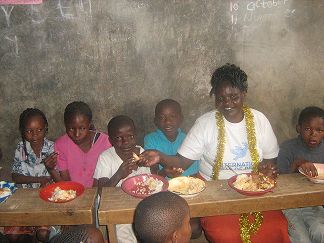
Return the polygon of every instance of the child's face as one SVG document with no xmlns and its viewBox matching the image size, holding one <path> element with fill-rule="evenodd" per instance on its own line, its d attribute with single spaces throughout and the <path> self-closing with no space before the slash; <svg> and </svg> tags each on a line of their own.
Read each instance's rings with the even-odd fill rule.
<svg viewBox="0 0 324 243">
<path fill-rule="evenodd" d="M 297 126 L 297 130 L 300 134 L 305 144 L 310 148 L 314 148 L 318 146 L 323 140 L 324 136 L 324 119 L 323 119 L 319 117 L 313 117 L 308 120 Z"/>
<path fill-rule="evenodd" d="M 176 138 L 177 134 L 177 130 L 182 122 L 183 118 L 182 114 L 178 107 L 175 105 L 165 105 L 159 109 L 155 115 L 154 122 L 157 127 L 164 133 L 169 140 L 173 140 Z"/>
<path fill-rule="evenodd" d="M 112 133 L 110 139 L 118 155 L 122 155 L 126 157 L 132 157 L 132 153 L 133 153 L 136 147 L 136 138 L 135 129 L 133 125 L 131 124 L 123 124 L 114 131 Z"/>
<path fill-rule="evenodd" d="M 46 133 L 46 126 L 44 121 L 42 117 L 40 116 L 34 116 L 30 118 L 27 121 L 24 132 L 23 134 L 26 141 L 30 142 L 30 143 L 32 147 L 37 146 L 42 146 L 43 144 Z"/>
<path fill-rule="evenodd" d="M 90 130 L 89 132 L 90 126 L 90 122 L 87 116 L 86 116 L 82 114 L 78 114 L 69 120 L 65 125 L 67 134 L 75 144 L 80 145 L 81 145 L 88 142 L 90 137 Z"/>
<path fill-rule="evenodd" d="M 215 105 L 219 112 L 221 112 L 223 115 L 229 122 L 236 123 L 240 122 L 243 118 L 243 104 L 246 94 L 247 93 L 240 90 L 240 89 L 232 86 L 230 82 L 224 82 L 215 92 Z"/>
<path fill-rule="evenodd" d="M 190 219 L 189 212 L 185 217 L 183 221 L 181 226 L 176 232 L 177 237 L 176 238 L 176 242 L 183 243 L 189 243 L 191 236 L 192 232 L 190 223 Z"/>
</svg>

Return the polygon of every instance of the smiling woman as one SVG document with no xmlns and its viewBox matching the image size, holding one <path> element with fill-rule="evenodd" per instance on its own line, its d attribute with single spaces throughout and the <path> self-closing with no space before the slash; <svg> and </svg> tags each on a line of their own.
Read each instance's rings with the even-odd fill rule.
<svg viewBox="0 0 324 243">
<path fill-rule="evenodd" d="M 200 160 L 199 172 L 201 177 L 206 180 L 220 180 L 229 179 L 234 173 L 226 167 L 229 163 L 236 173 L 249 173 L 257 170 L 269 176 L 275 176 L 277 172 L 275 162 L 279 149 L 276 138 L 269 121 L 262 113 L 249 107 L 244 104 L 248 86 L 246 73 L 238 67 L 232 64 L 227 64 L 216 69 L 211 78 L 211 89 L 210 94 L 215 96 L 215 110 L 209 112 L 198 118 L 180 147 L 176 156 L 168 156 L 158 151 L 144 151 L 141 162 L 150 165 L 159 162 L 165 166 L 188 168 L 196 160 Z M 289 242 L 287 229 L 288 225 L 281 211 L 272 211 L 270 212 L 259 212 L 249 215 L 245 214 L 239 215 L 206 217 L 201 219 L 202 226 L 209 241 L 214 242 L 242 242 L 246 243 L 251 241 L 258 242 Z M 254 217 L 258 224 L 250 225 L 250 217 Z"/>
</svg>

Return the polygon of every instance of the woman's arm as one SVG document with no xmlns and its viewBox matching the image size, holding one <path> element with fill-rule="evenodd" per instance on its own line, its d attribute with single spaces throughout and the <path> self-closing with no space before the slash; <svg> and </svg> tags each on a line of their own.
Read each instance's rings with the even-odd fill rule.
<svg viewBox="0 0 324 243">
<path fill-rule="evenodd" d="M 178 154 L 174 156 L 169 156 L 160 152 L 156 150 L 146 150 L 141 154 L 139 163 L 144 165 L 145 166 L 151 166 L 160 163 L 165 167 L 170 167 L 181 168 L 185 170 L 189 167 L 194 163 L 194 161 L 184 157 L 179 154 Z"/>
<path fill-rule="evenodd" d="M 162 176 L 164 175 L 158 173 L 162 170 L 159 170 L 159 168 L 158 164 L 151 166 L 150 169 L 151 174 L 156 174 Z"/>
</svg>

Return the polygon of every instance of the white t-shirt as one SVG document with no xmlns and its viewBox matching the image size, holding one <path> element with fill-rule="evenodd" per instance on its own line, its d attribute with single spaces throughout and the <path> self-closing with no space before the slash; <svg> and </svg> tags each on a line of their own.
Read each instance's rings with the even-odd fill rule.
<svg viewBox="0 0 324 243">
<path fill-rule="evenodd" d="M 193 160 L 201 160 L 200 165 L 200 174 L 207 180 L 212 180 L 212 174 L 218 142 L 218 129 L 216 122 L 215 114 L 216 110 L 206 113 L 197 119 L 193 127 L 192 127 L 178 151 L 179 154 L 186 158 Z M 231 123 L 224 118 L 225 128 L 225 148 L 223 162 L 222 166 L 221 166 L 218 179 L 227 179 L 235 175 L 224 165 L 227 164 L 238 173 L 242 173 L 251 172 L 252 166 L 252 162 L 248 147 L 248 144 L 245 119 L 238 123 Z M 276 137 L 268 120 L 261 112 L 251 109 L 254 117 L 255 130 L 257 142 L 257 150 L 259 154 L 260 160 L 275 158 L 278 156 L 279 148 Z"/>
<path fill-rule="evenodd" d="M 110 178 L 116 173 L 120 166 L 123 162 L 121 158 L 117 154 L 114 147 L 111 147 L 103 152 L 99 157 L 94 174 L 93 178 L 98 179 L 105 177 Z M 117 235 L 117 239 L 119 243 L 136 243 L 137 240 L 133 231 L 131 224 L 116 224 Z M 115 186 L 120 187 L 123 181 L 128 178 L 133 176 L 147 173 L 151 173 L 149 167 L 138 167 L 137 171 L 134 171 L 124 179 L 123 179 Z M 145 150 L 140 146 L 135 146 L 140 148 L 140 154 Z"/>
<path fill-rule="evenodd" d="M 93 178 L 98 179 L 104 177 L 110 178 L 116 173 L 120 166 L 123 162 L 122 160 L 117 154 L 114 147 L 111 147 L 100 154 L 96 167 Z M 118 184 L 115 186 L 120 187 L 123 181 L 128 178 L 133 176 L 147 173 L 151 173 L 149 167 L 138 167 L 138 168 L 135 172 L 135 170 L 129 175 L 124 179 L 120 180 Z M 140 153 L 141 153 L 145 150 L 140 146 L 135 146 L 140 149 Z"/>
</svg>

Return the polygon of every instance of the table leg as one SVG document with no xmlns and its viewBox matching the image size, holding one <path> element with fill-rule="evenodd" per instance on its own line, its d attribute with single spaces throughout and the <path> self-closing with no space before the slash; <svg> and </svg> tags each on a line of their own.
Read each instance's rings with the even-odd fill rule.
<svg viewBox="0 0 324 243">
<path fill-rule="evenodd" d="M 117 243 L 116 227 L 116 225 L 114 224 L 108 224 L 108 231 L 109 239 L 109 243 Z"/>
</svg>

